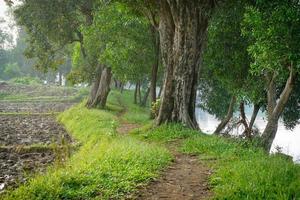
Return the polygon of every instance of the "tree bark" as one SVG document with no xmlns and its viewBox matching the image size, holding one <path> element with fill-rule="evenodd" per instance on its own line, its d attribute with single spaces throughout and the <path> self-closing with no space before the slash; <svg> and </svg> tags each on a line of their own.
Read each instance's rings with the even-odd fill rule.
<svg viewBox="0 0 300 200">
<path fill-rule="evenodd" d="M 251 130 L 252 133 L 252 129 L 258 113 L 260 108 L 260 104 L 254 104 L 254 106 L 251 118 L 249 125 L 249 129 Z"/>
<path fill-rule="evenodd" d="M 159 67 L 160 49 L 159 36 L 156 29 L 152 26 L 151 28 L 152 32 L 153 41 L 155 53 L 155 62 L 152 67 L 151 76 L 150 90 L 151 98 L 151 103 L 155 103 L 156 101 L 156 91 L 157 79 L 158 67 Z"/>
<path fill-rule="evenodd" d="M 268 121 L 266 126 L 262 135 L 262 145 L 265 150 L 269 152 L 271 148 L 272 144 L 277 132 L 278 126 L 278 121 L 290 96 L 292 92 L 294 85 L 296 74 L 293 69 L 293 65 L 290 68 L 290 73 L 288 78 L 286 82 L 284 90 L 282 91 L 279 99 L 277 103 L 276 102 L 276 86 L 273 86 L 268 88 L 268 109 L 272 109 L 273 110 L 268 110 Z M 275 85 L 274 81 L 271 83 Z M 275 100 L 275 105 L 274 102 L 274 98 Z"/>
<path fill-rule="evenodd" d="M 161 50 L 162 60 L 165 67 L 165 77 L 160 109 L 156 122 L 157 125 L 167 122 L 180 122 L 189 127 L 195 129 L 199 128 L 196 120 L 195 111 L 196 95 L 198 75 L 201 58 L 201 52 L 204 45 L 208 24 L 208 20 L 210 13 L 213 9 L 215 1 L 209 0 L 200 1 L 196 0 L 187 1 L 183 0 L 174 1 L 170 0 L 160 0 L 160 7 L 159 15 L 160 20 L 159 27 Z"/>
<path fill-rule="evenodd" d="M 59 78 L 58 82 L 59 80 L 59 86 L 62 86 L 62 74 L 59 70 L 58 73 L 58 77 L 59 75 L 58 80 Z"/>
<path fill-rule="evenodd" d="M 231 99 L 230 105 L 229 105 L 227 113 L 225 117 L 217 127 L 215 131 L 214 130 L 214 134 L 220 134 L 221 132 L 226 126 L 232 117 L 233 115 L 234 110 L 234 106 L 236 102 L 236 97 L 233 95 Z"/>
<path fill-rule="evenodd" d="M 107 67 L 106 66 L 103 70 L 99 84 L 99 86 L 96 93 L 95 97 L 92 102 L 88 107 L 91 108 L 91 107 L 95 107 L 99 106 L 100 108 L 104 108 L 106 104 L 107 98 L 110 91 L 110 84 L 112 75 L 111 70 L 111 68 Z"/>
<path fill-rule="evenodd" d="M 96 96 L 99 86 L 101 78 L 102 70 L 102 66 L 100 65 L 98 65 L 96 69 L 95 78 L 95 79 L 92 84 L 90 92 L 86 105 L 86 107 L 91 108 L 93 102 L 96 97 Z"/>
<path fill-rule="evenodd" d="M 138 91 L 138 97 L 139 103 L 140 105 L 142 101 L 141 92 L 141 83 L 139 80 L 138 85 L 138 89 L 137 93 Z"/>
<path fill-rule="evenodd" d="M 252 138 L 251 131 L 249 128 L 249 127 L 246 116 L 245 111 L 245 104 L 243 100 L 240 103 L 240 112 L 241 118 L 240 123 L 242 123 L 243 124 L 245 129 L 243 133 L 243 136 L 244 134 L 246 138 L 250 139 Z"/>
<path fill-rule="evenodd" d="M 138 81 L 135 86 L 134 99 L 134 104 L 137 104 L 137 100 L 138 88 L 138 83 L 139 85 Z"/>
<path fill-rule="evenodd" d="M 150 88 L 149 86 L 145 94 L 141 103 L 141 106 L 145 107 L 147 103 L 147 100 L 150 92 Z"/>
</svg>

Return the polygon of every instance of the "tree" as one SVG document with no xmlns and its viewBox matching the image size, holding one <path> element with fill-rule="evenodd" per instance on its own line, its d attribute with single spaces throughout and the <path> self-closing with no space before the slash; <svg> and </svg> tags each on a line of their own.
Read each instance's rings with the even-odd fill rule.
<svg viewBox="0 0 300 200">
<path fill-rule="evenodd" d="M 277 131 L 279 118 L 282 114 L 295 87 L 296 80 L 298 79 L 299 67 L 299 50 L 298 46 L 300 37 L 300 33 L 298 28 L 300 24 L 300 12 L 298 2 L 293 0 L 285 1 L 275 0 L 277 1 L 259 1 L 256 6 L 249 7 L 248 9 L 243 23 L 244 27 L 243 33 L 250 38 L 251 42 L 248 50 L 253 59 L 251 66 L 253 73 L 264 75 L 266 82 L 268 120 L 267 124 L 262 135 L 262 146 L 269 152 Z M 276 92 L 280 89 L 280 94 L 278 97 Z"/>
<path fill-rule="evenodd" d="M 180 122 L 191 128 L 197 129 L 198 127 L 195 115 L 195 105 L 197 85 L 200 61 L 201 61 L 201 53 L 204 46 L 208 23 L 210 15 L 215 6 L 215 1 L 209 0 L 200 1 L 196 0 L 190 1 L 172 1 L 162 0 L 159 4 L 159 9 L 158 13 L 159 19 L 159 23 L 158 27 L 160 35 L 161 52 L 164 68 L 165 66 L 165 78 L 163 86 L 163 91 L 161 99 L 161 104 L 158 116 L 156 120 L 157 125 L 167 122 L 175 121 Z"/>
<path fill-rule="evenodd" d="M 253 76 L 250 72 L 250 64 L 251 60 L 247 50 L 249 43 L 248 38 L 241 35 L 241 25 L 247 5 L 251 5 L 251 1 L 245 0 L 241 1 L 229 0 L 225 4 L 217 8 L 211 19 L 208 31 L 208 39 L 207 46 L 204 52 L 204 57 L 202 77 L 202 81 L 206 82 L 203 88 L 200 88 L 202 96 L 202 100 L 205 104 L 206 110 L 218 117 L 221 121 L 221 122 L 213 133 L 220 134 L 233 116 L 236 101 L 240 101 L 240 119 L 239 124 L 243 124 L 245 129 L 244 133 L 247 137 L 251 137 L 252 127 L 263 98 L 262 92 L 263 88 L 259 86 L 261 82 L 259 77 Z M 244 106 L 246 102 L 250 102 L 254 104 L 254 111 L 249 124 L 244 112 Z M 204 87 L 209 87 L 208 90 Z"/>
</svg>

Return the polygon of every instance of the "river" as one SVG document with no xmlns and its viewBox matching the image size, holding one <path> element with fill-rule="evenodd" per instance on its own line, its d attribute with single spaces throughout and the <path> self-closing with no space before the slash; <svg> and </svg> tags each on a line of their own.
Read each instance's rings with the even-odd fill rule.
<svg viewBox="0 0 300 200">
<path fill-rule="evenodd" d="M 296 126 L 294 130 L 293 131 L 287 130 L 284 126 L 282 122 L 279 122 L 278 131 L 272 146 L 271 152 L 276 152 L 276 147 L 281 147 L 282 154 L 283 153 L 287 154 L 291 156 L 292 156 L 295 162 L 300 162 L 300 125 Z M 215 118 L 215 117 L 204 111 L 199 108 L 196 108 L 196 115 L 198 123 L 202 131 L 208 134 L 211 134 L 215 129 L 219 123 L 220 121 Z M 266 124 L 265 115 L 264 113 L 260 112 L 259 112 L 255 122 L 255 126 L 262 132 Z M 245 109 L 248 120 L 249 119 L 251 118 L 252 111 L 250 107 L 249 107 Z"/>
</svg>

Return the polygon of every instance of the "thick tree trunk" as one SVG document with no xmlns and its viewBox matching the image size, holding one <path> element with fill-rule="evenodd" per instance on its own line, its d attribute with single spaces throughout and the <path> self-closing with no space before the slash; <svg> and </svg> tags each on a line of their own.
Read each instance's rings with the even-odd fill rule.
<svg viewBox="0 0 300 200">
<path fill-rule="evenodd" d="M 221 132 L 226 126 L 232 117 L 234 112 L 234 106 L 236 102 L 236 97 L 234 96 L 232 96 L 230 104 L 228 108 L 228 109 L 227 113 L 225 117 L 217 127 L 215 131 L 214 130 L 214 134 L 220 134 Z"/>
<path fill-rule="evenodd" d="M 107 67 L 105 68 L 104 68 L 103 72 L 102 72 L 100 81 L 99 86 L 96 93 L 95 97 L 92 102 L 88 107 L 91 108 L 91 107 L 95 107 L 99 106 L 100 108 L 104 108 L 106 104 L 107 98 L 110 91 L 110 84 L 112 75 L 111 70 L 112 69 Z"/>
<path fill-rule="evenodd" d="M 90 92 L 86 105 L 86 107 L 91 108 L 93 102 L 96 97 L 96 96 L 99 86 L 101 78 L 102 70 L 102 66 L 100 65 L 98 65 L 96 69 L 95 78 L 95 79 L 92 84 Z"/>
<path fill-rule="evenodd" d="M 208 23 L 208 17 L 214 6 L 214 1 L 210 0 L 205 0 L 201 1 L 195 0 L 188 1 L 182 0 L 174 1 L 160 0 L 160 7 L 159 15 L 160 20 L 159 27 L 161 51 L 162 58 L 165 69 L 165 78 L 161 100 L 161 104 L 158 116 L 156 120 L 156 124 L 159 125 L 166 122 L 180 122 L 191 128 L 198 129 L 195 114 L 195 106 L 198 75 L 201 58 L 201 53 L 205 40 Z"/>
<path fill-rule="evenodd" d="M 273 86 L 269 84 L 268 91 L 268 109 L 272 109 L 273 110 L 268 110 L 268 122 L 266 126 L 262 135 L 262 145 L 265 150 L 269 152 L 271 148 L 272 144 L 277 132 L 278 126 L 278 121 L 290 96 L 294 86 L 294 83 L 296 75 L 292 67 L 292 65 L 290 69 L 290 74 L 286 82 L 285 88 L 284 89 L 281 93 L 280 97 L 277 103 L 276 102 L 276 87 L 275 82 L 274 81 L 270 82 L 270 83 L 275 85 L 275 86 Z M 274 100 L 275 98 L 275 102 L 274 104 Z"/>
</svg>

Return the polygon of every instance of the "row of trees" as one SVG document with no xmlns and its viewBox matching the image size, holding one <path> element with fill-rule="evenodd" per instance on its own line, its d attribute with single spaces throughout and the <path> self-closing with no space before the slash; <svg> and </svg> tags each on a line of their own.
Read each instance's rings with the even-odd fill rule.
<svg viewBox="0 0 300 200">
<path fill-rule="evenodd" d="M 248 139 L 253 137 L 253 124 L 260 108 L 267 109 L 268 123 L 261 136 L 262 146 L 268 151 L 277 132 L 278 121 L 281 115 L 287 126 L 293 128 L 299 121 L 299 80 L 298 47 L 300 36 L 299 27 L 300 7 L 295 0 L 282 1 L 254 0 L 227 0 L 223 1 L 209 0 L 176 0 L 143 0 L 113 0 L 54 0 L 50 1 L 38 0 L 25 0 L 14 12 L 19 24 L 24 27 L 29 36 L 28 41 L 27 56 L 35 57 L 39 68 L 55 68 L 65 60 L 62 55 L 67 54 L 72 58 L 72 71 L 68 78 L 74 82 L 86 82 L 91 84 L 91 92 L 87 103 L 88 107 L 104 107 L 110 90 L 110 83 L 113 79 L 118 87 L 128 82 L 136 84 L 136 95 L 142 86 L 151 97 L 151 102 L 155 102 L 157 81 L 162 80 L 162 91 L 159 111 L 155 120 L 157 125 L 167 122 L 180 122 L 191 128 L 198 129 L 195 112 L 197 89 L 201 97 L 201 106 L 222 120 L 215 133 L 221 133 L 231 119 L 238 103 L 241 116 L 239 122 L 245 126 L 244 134 Z M 245 104 L 253 104 L 254 109 L 250 122 L 246 119 Z M 160 67 L 165 71 L 162 75 Z M 6 0 L 10 4 L 14 2 Z"/>
<path fill-rule="evenodd" d="M 66 76 L 70 70 L 71 66 L 70 60 L 71 59 L 67 58 L 67 62 L 60 66 L 56 69 L 44 71 L 43 72 L 35 70 L 35 58 L 31 57 L 29 60 L 24 54 L 27 47 L 28 46 L 26 42 L 27 35 L 25 31 L 21 28 L 17 29 L 16 42 L 10 32 L 11 31 L 6 31 L 7 27 L 1 24 L 8 23 L 0 19 L 0 80 L 7 80 L 19 78 L 24 77 L 28 77 L 46 80 L 48 82 L 55 82 L 57 77 L 56 76 L 58 73 L 60 76 Z"/>
</svg>

